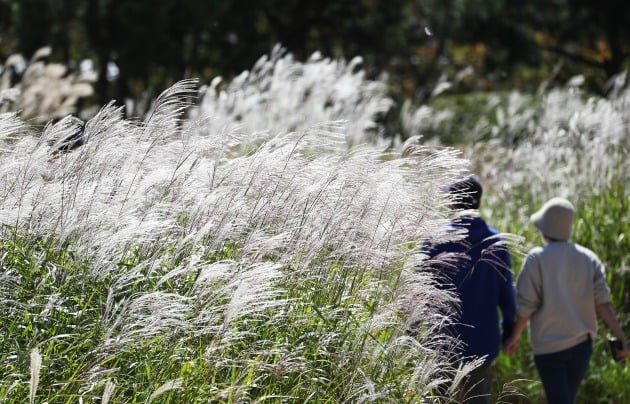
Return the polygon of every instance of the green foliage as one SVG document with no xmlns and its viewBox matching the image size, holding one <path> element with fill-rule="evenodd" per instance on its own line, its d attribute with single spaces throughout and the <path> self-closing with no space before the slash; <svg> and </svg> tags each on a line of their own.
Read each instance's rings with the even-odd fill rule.
<svg viewBox="0 0 630 404">
<path fill-rule="evenodd" d="M 426 104 L 425 116 L 415 125 L 410 125 L 402 130 L 403 136 L 407 138 L 414 135 L 420 134 L 427 139 L 438 140 L 441 144 L 468 149 L 470 145 L 483 146 L 491 140 L 507 147 L 512 147 L 528 136 L 532 128 L 537 122 L 541 113 L 540 102 L 540 97 L 519 94 L 512 92 L 496 91 L 498 92 L 476 92 L 461 94 L 441 94 L 429 100 Z M 417 110 L 416 114 L 421 114 L 422 110 Z"/>
<path fill-rule="evenodd" d="M 482 139 L 476 138 L 484 131 L 477 127 L 484 118 L 492 116 L 491 107 L 487 105 L 490 95 L 485 93 L 469 93 L 471 94 L 451 95 L 443 95 L 432 99 L 428 105 L 432 107 L 436 114 L 448 112 L 452 113 L 452 119 L 446 119 L 437 127 L 429 129 L 422 134 L 429 138 L 438 137 L 441 142 L 447 145 L 465 144 L 480 140 L 487 140 L 489 134 L 481 135 Z"/>
<path fill-rule="evenodd" d="M 57 397 L 69 399 L 77 392 L 72 392 L 83 376 L 81 372 L 89 363 L 89 354 L 100 343 L 103 333 L 97 320 L 107 298 L 107 279 L 93 282 L 84 282 L 86 266 L 72 251 L 45 239 L 26 239 L 14 231 L 3 229 L 4 235 L 11 234 L 0 242 L 0 253 L 2 257 L 3 281 L 0 287 L 2 302 L 2 325 L 0 332 L 0 351 L 5 359 L 0 366 L 0 395 L 4 396 L 12 383 L 17 380 L 22 382 L 12 394 L 25 396 L 29 389 L 24 383 L 28 381 L 30 351 L 37 347 L 45 359 L 43 365 L 46 370 L 42 375 L 41 384 L 53 384 L 55 379 L 66 381 L 48 392 Z"/>
<path fill-rule="evenodd" d="M 369 292 L 357 293 L 375 280 L 355 275 L 349 283 L 350 274 L 341 270 L 342 266 L 331 263 L 332 271 L 315 271 L 310 279 L 286 277 L 282 284 L 289 305 L 280 309 L 292 314 L 278 317 L 271 309 L 261 316 L 240 316 L 224 334 L 187 333 L 174 330 L 173 334 L 154 337 L 138 344 L 119 344 L 115 342 L 119 331 L 108 329 L 108 318 L 117 313 L 117 307 L 140 292 L 159 289 L 188 296 L 196 279 L 188 276 L 157 285 L 157 276 L 180 264 L 185 256 L 174 254 L 172 259 L 162 261 L 152 277 L 142 268 L 140 277 L 122 293 L 112 294 L 113 276 L 93 276 L 91 263 L 75 252 L 71 243 L 57 245 L 52 238 L 31 237 L 5 226 L 0 249 L 3 272 L 0 284 L 0 358 L 0 396 L 7 402 L 24 402 L 29 393 L 30 352 L 37 347 L 43 359 L 37 401 L 73 402 L 80 398 L 101 398 L 108 383 L 116 385 L 111 400 L 134 403 L 145 402 L 163 386 L 174 385 L 173 389 L 160 395 L 156 402 L 205 402 L 209 399 L 232 402 L 258 398 L 300 400 L 308 398 L 324 402 L 337 402 L 341 399 L 354 400 L 348 396 L 354 383 L 362 383 L 364 377 L 385 379 L 389 396 L 410 399 L 413 395 L 404 382 L 414 372 L 414 365 L 393 352 L 382 351 L 379 357 L 370 356 L 368 346 L 384 344 L 394 336 L 393 329 L 384 328 L 378 333 L 362 333 L 362 325 L 369 322 L 379 308 L 372 302 L 381 301 L 379 288 L 368 288 Z M 136 270 L 153 257 L 169 248 L 159 241 L 154 244 L 133 247 L 121 253 L 117 260 L 118 276 Z M 204 261 L 210 263 L 235 258 L 236 245 L 225 245 L 222 249 L 205 255 Z M 218 297 L 215 305 L 223 304 Z"/>
</svg>

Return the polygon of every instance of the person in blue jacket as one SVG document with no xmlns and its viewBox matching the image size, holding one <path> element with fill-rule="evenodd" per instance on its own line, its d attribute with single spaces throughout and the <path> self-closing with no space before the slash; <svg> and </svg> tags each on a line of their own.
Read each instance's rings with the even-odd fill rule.
<svg viewBox="0 0 630 404">
<path fill-rule="evenodd" d="M 505 241 L 499 237 L 499 232 L 486 224 L 484 220 L 475 214 L 480 205 L 483 190 L 479 182 L 473 177 L 467 177 L 451 185 L 448 190 L 454 196 L 455 202 L 451 207 L 457 214 L 451 225 L 454 231 L 461 231 L 466 235 L 460 240 L 434 245 L 429 242 L 426 246 L 429 259 L 422 267 L 428 267 L 435 272 L 440 287 L 454 292 L 460 302 L 454 311 L 457 315 L 444 331 L 459 341 L 454 359 L 455 363 L 465 363 L 480 358 L 484 358 L 484 363 L 470 373 L 464 385 L 465 403 L 489 403 L 491 398 L 491 369 L 493 361 L 498 355 L 501 346 L 511 335 L 514 327 L 516 314 L 515 294 L 513 286 L 510 255 Z M 501 313 L 501 321 L 499 317 L 499 308 Z"/>
</svg>

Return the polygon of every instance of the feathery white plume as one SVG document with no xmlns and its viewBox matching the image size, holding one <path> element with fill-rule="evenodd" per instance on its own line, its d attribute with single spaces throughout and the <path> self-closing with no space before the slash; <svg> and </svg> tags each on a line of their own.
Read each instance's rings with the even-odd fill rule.
<svg viewBox="0 0 630 404">
<path fill-rule="evenodd" d="M 40 372 L 41 372 L 42 358 L 37 348 L 35 348 L 31 351 L 30 358 L 30 370 L 31 376 L 29 384 L 29 401 L 31 404 L 35 402 L 35 398 L 39 382 Z"/>
</svg>

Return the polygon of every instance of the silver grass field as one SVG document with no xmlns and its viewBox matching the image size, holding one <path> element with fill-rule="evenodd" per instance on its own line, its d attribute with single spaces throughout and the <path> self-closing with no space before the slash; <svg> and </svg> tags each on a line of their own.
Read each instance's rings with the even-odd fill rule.
<svg viewBox="0 0 630 404">
<path fill-rule="evenodd" d="M 475 135 L 459 151 L 422 138 L 423 132 L 453 115 L 427 106 L 405 105 L 401 119 L 412 136 L 405 142 L 385 140 L 378 118 L 392 106 L 385 81 L 367 81 L 359 58 L 349 62 L 326 59 L 316 54 L 303 64 L 278 48 L 227 84 L 217 77 L 205 87 L 193 80 L 179 82 L 158 97 L 142 120 L 124 118 L 121 109 L 110 102 L 85 122 L 71 115 L 73 103 L 59 104 L 59 114 L 26 90 L 67 81 L 80 87 L 64 86 L 78 98 L 88 93 L 84 84 L 58 70 L 43 81 L 36 73 L 25 75 L 19 86 L 0 85 L 0 293 L 0 402 L 39 402 L 440 402 L 458 398 L 461 377 L 471 370 L 448 367 L 448 350 L 456 343 L 440 334 L 440 326 L 452 319 L 453 296 L 437 287 L 423 267 L 422 245 L 425 239 L 447 240 L 461 236 L 447 231 L 449 196 L 442 190 L 459 176 L 472 171 L 488 186 L 480 214 L 509 236 L 517 272 L 521 251 L 540 242 L 526 219 L 549 196 L 566 196 L 578 206 L 577 241 L 595 250 L 605 262 L 615 304 L 627 331 L 629 295 L 628 143 L 630 92 L 622 76 L 608 99 L 585 96 L 577 86 L 543 91 L 535 100 L 514 92 L 504 100 L 488 100 L 494 123 L 479 122 L 479 132 L 491 133 L 489 140 Z M 543 396 L 524 343 L 516 356 L 497 361 L 497 401 L 526 402 Z M 599 346 L 581 394 L 620 404 L 630 393 L 628 372 L 611 362 Z M 27 69 L 42 72 L 51 70 L 34 56 Z M 72 145 L 78 132 L 81 146 Z"/>
</svg>

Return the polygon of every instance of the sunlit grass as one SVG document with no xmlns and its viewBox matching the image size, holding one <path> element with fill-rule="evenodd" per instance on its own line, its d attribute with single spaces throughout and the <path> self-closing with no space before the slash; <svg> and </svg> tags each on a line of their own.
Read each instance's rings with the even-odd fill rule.
<svg viewBox="0 0 630 404">
<path fill-rule="evenodd" d="M 229 125 L 216 129 L 205 112 L 199 119 L 182 119 L 197 84 L 186 80 L 163 93 L 143 123 L 124 119 L 120 109 L 108 104 L 84 126 L 85 145 L 69 152 L 56 152 L 60 144 L 80 128 L 74 119 L 61 120 L 38 133 L 9 114 L 0 117 L 0 218 L 2 222 L 2 284 L 0 305 L 5 309 L 0 394 L 7 402 L 42 401 L 110 400 L 114 402 L 181 401 L 364 401 L 387 399 L 416 402 L 432 395 L 448 365 L 438 347 L 440 324 L 445 320 L 439 309 L 453 298 L 435 287 L 428 276 L 415 270 L 423 240 L 429 236 L 451 240 L 445 209 L 449 197 L 435 191 L 461 174 L 468 163 L 451 150 L 409 144 L 403 153 L 368 144 L 351 146 L 361 136 L 371 137 L 372 122 L 360 117 L 350 139 L 342 122 L 314 123 L 307 119 L 292 131 L 253 133 Z M 313 61 L 306 70 L 305 85 L 312 85 L 319 71 L 341 66 L 342 80 L 363 80 L 360 72 L 329 61 Z M 338 94 L 337 113 L 370 114 L 377 100 L 372 98 L 361 108 Z M 41 369 L 35 373 L 32 359 L 41 356 Z M 279 81 L 276 85 L 295 88 L 296 83 Z M 278 68 L 292 60 L 274 60 Z M 416 327 L 413 337 L 407 333 L 412 322 Z"/>
<path fill-rule="evenodd" d="M 453 297 L 436 289 L 428 275 L 416 272 L 421 243 L 428 237 L 446 240 L 448 197 L 440 191 L 469 166 L 454 150 L 426 146 L 415 136 L 398 150 L 383 150 L 378 117 L 391 105 L 382 82 L 366 81 L 358 59 L 350 63 L 314 57 L 302 64 L 278 50 L 225 87 L 214 81 L 197 107 L 183 115 L 197 89 L 195 81 L 182 82 L 165 92 L 144 122 L 126 120 L 119 109 L 106 105 L 85 127 L 86 145 L 66 154 L 53 151 L 79 128 L 76 120 L 63 120 L 37 133 L 14 115 L 0 115 L 0 359 L 0 399 L 4 402 L 168 402 L 354 402 L 373 401 L 420 402 L 433 399 L 448 365 L 439 349 L 445 346 L 438 329 L 446 319 L 440 313 Z M 573 240 L 594 250 L 605 264 L 614 304 L 628 334 L 630 298 L 627 135 L 629 93 L 618 88 L 610 99 L 589 98 L 575 89 L 551 91 L 537 98 L 513 93 L 506 97 L 486 96 L 488 114 L 467 138 L 457 141 L 487 188 L 480 214 L 501 231 L 523 236 L 523 245 L 514 245 L 513 264 L 517 273 L 523 256 L 519 253 L 541 243 L 528 217 L 544 200 L 557 195 L 568 197 L 578 208 Z M 515 356 L 500 356 L 496 363 L 495 394 L 504 402 L 540 402 L 543 395 L 525 335 Z M 630 394 L 629 366 L 613 363 L 602 338 L 596 343 L 589 373 L 580 392 L 581 401 L 622 403 Z M 434 104 L 447 111 L 435 117 L 427 108 L 406 121 L 411 136 L 429 127 L 432 135 L 452 127 L 454 113 L 447 102 Z"/>
</svg>

